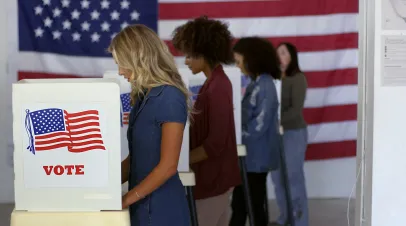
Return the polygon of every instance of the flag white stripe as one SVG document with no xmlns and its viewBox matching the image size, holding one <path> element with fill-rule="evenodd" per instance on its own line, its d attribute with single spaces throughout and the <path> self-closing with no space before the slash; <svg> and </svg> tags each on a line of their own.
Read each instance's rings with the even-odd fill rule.
<svg viewBox="0 0 406 226">
<path fill-rule="evenodd" d="M 309 137 L 308 139 L 309 143 L 322 143 L 342 141 L 351 140 L 357 140 L 357 120 L 352 121 L 337 122 L 329 123 L 324 123 L 312 125 L 308 126 Z"/>
<path fill-rule="evenodd" d="M 342 14 L 332 14 L 326 15 L 304 16 L 274 17 L 248 18 L 224 18 L 222 20 L 229 24 L 229 28 L 234 37 L 240 38 L 250 36 L 273 37 L 300 36 L 326 35 L 358 32 L 358 14 L 354 13 L 344 13 Z M 172 38 L 172 34 L 175 28 L 187 22 L 189 20 L 159 20 L 158 25 L 158 33 L 161 38 L 165 40 L 169 40 Z"/>
<path fill-rule="evenodd" d="M 305 103 L 305 108 L 316 108 L 326 106 L 332 106 L 352 104 L 357 104 L 358 98 L 358 85 L 345 85 L 343 86 L 335 86 L 324 88 L 309 88 L 307 91 Z"/>
<path fill-rule="evenodd" d="M 69 139 L 70 139 L 69 135 L 59 135 L 61 136 L 56 136 L 48 138 L 38 138 L 36 135 L 35 141 L 42 141 L 40 142 L 44 141 L 48 141 L 51 140 L 64 138 Z M 43 134 L 46 135 L 48 134 Z"/>
<path fill-rule="evenodd" d="M 59 74 L 66 74 L 82 76 L 99 76 L 110 70 L 117 70 L 117 66 L 112 58 L 96 58 L 72 56 L 64 56 L 56 54 L 47 53 L 25 52 L 20 52 L 18 55 L 18 67 L 20 71 L 52 73 Z M 358 50 L 356 49 L 346 49 L 344 50 L 337 50 L 313 52 L 303 52 L 299 53 L 299 57 L 300 65 L 303 71 L 324 71 L 349 68 L 357 68 Z M 179 67 L 184 67 L 184 57 L 176 57 L 175 59 Z"/>
<path fill-rule="evenodd" d="M 298 58 L 299 56 L 299 62 L 300 66 L 303 71 L 327 71 L 339 69 L 356 68 L 358 67 L 358 49 L 345 49 L 341 50 L 318 51 L 310 52 L 300 52 Z M 184 63 L 185 59 L 184 57 L 175 57 L 175 61 L 179 67 L 185 67 Z"/>
</svg>

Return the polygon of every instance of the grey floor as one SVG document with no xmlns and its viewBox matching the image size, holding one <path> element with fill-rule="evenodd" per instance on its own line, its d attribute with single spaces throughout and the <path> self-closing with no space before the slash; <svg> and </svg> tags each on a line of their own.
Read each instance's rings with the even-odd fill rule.
<svg viewBox="0 0 406 226">
<path fill-rule="evenodd" d="M 348 226 L 347 219 L 347 212 L 348 200 L 344 199 L 314 199 L 309 201 L 310 221 L 310 226 Z M 13 208 L 13 204 L 0 204 L 0 226 L 10 226 L 10 215 Z M 272 200 L 269 205 L 270 213 L 270 220 L 274 219 L 277 215 L 276 205 Z M 354 218 L 354 209 L 355 203 L 352 199 L 349 211 L 350 215 L 350 226 L 353 226 Z"/>
</svg>

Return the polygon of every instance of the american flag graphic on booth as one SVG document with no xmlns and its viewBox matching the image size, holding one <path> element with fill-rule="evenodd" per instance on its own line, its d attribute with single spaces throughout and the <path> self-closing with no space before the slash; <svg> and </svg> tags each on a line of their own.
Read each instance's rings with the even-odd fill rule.
<svg viewBox="0 0 406 226">
<path fill-rule="evenodd" d="M 129 121 L 129 116 L 132 108 L 131 106 L 131 102 L 130 93 L 123 93 L 125 94 L 121 94 L 120 96 L 122 108 L 121 118 L 122 126 L 124 125 L 128 125 Z"/>
<path fill-rule="evenodd" d="M 67 147 L 69 152 L 78 153 L 94 150 L 106 150 L 104 145 L 100 128 L 99 114 L 97 110 L 92 110 L 82 111 L 74 113 L 70 113 L 65 110 L 56 108 L 48 108 L 31 112 L 26 109 L 26 113 L 25 125 L 29 140 L 29 146 L 27 147 L 34 155 L 38 151 L 48 151 L 60 148 Z"/>
</svg>

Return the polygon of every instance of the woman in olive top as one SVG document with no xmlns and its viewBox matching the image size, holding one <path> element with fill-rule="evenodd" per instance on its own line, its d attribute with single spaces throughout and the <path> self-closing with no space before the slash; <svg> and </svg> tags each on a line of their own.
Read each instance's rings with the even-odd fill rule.
<svg viewBox="0 0 406 226">
<path fill-rule="evenodd" d="M 283 138 L 284 148 L 287 170 L 288 182 L 290 187 L 295 224 L 295 226 L 308 226 L 308 207 L 307 196 L 304 173 L 304 163 L 308 137 L 307 124 L 304 119 L 303 113 L 303 109 L 306 95 L 307 83 L 305 75 L 301 71 L 298 62 L 298 55 L 295 46 L 289 43 L 283 43 L 278 46 L 277 50 L 281 64 L 282 78 L 281 124 L 284 130 Z M 271 173 L 275 189 L 276 199 L 281 213 L 277 221 L 270 225 L 286 225 L 288 214 L 284 187 L 282 181 L 282 175 L 280 170 L 276 170 Z"/>
</svg>

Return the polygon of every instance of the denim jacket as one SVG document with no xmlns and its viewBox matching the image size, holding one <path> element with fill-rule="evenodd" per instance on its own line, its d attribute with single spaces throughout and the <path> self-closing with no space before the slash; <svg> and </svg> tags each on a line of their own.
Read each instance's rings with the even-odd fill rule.
<svg viewBox="0 0 406 226">
<path fill-rule="evenodd" d="M 247 147 L 247 154 L 245 161 L 248 172 L 267 172 L 276 169 L 279 165 L 279 151 L 280 139 L 278 131 L 279 124 L 278 119 L 278 108 L 279 106 L 276 89 L 273 77 L 267 74 L 263 74 L 257 77 L 256 81 L 251 81 L 247 88 L 242 101 L 242 143 Z"/>
</svg>

